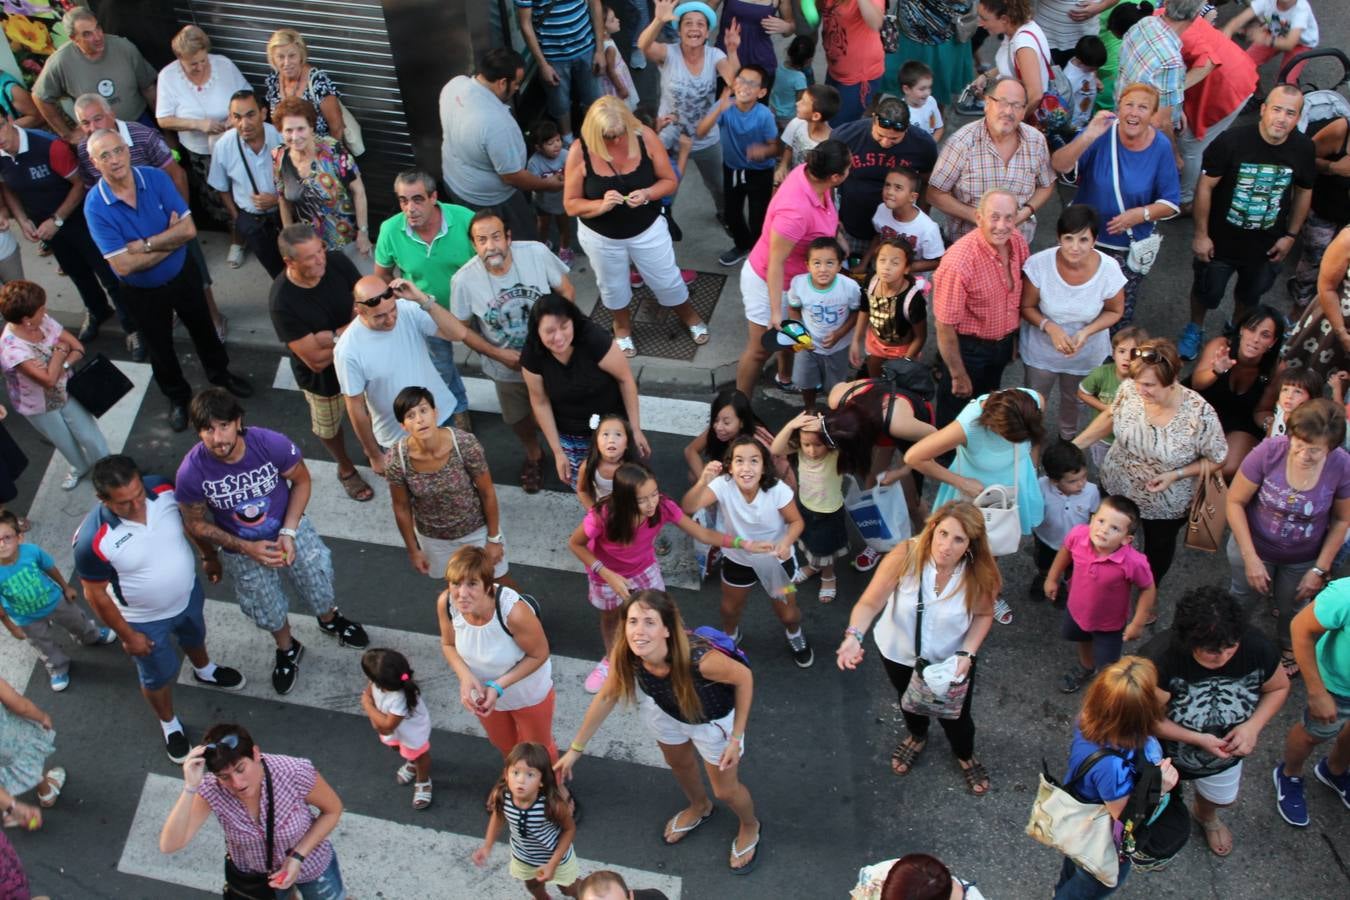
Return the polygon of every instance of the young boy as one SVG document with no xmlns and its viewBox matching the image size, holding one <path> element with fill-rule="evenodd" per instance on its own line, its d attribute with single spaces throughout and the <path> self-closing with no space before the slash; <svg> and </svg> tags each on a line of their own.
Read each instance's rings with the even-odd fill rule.
<svg viewBox="0 0 1350 900">
<path fill-rule="evenodd" d="M 1068 532 L 1074 527 L 1088 523 L 1092 512 L 1100 503 L 1100 489 L 1088 480 L 1087 462 L 1082 450 L 1072 443 L 1063 440 L 1050 443 L 1041 456 L 1045 473 L 1038 481 L 1043 500 L 1044 516 L 1041 523 L 1034 528 L 1034 559 L 1037 575 L 1030 584 L 1028 593 L 1032 600 L 1043 599 L 1043 582 Z"/>
<path fill-rule="evenodd" d="M 1097 70 L 1107 62 L 1107 48 L 1097 35 L 1083 35 L 1076 44 L 1073 57 L 1062 68 L 1073 89 L 1071 97 L 1066 98 L 1069 102 L 1072 127 L 1076 133 L 1086 127 L 1093 114 L 1097 94 L 1100 86 Z"/>
<path fill-rule="evenodd" d="M 48 671 L 52 691 L 61 692 L 69 686 L 70 659 L 57 642 L 58 633 L 63 630 L 84 645 L 109 644 L 116 640 L 116 634 L 109 628 L 100 626 L 75 604 L 76 591 L 65 579 L 54 561 L 44 550 L 20 540 L 19 520 L 11 511 L 0 511 L 0 619 L 15 639 L 28 641 L 38 653 Z"/>
<path fill-rule="evenodd" d="M 946 250 L 939 227 L 935 221 L 917 206 L 921 185 L 921 177 L 908 168 L 896 168 L 887 173 L 883 187 L 882 202 L 877 206 L 872 222 L 877 234 L 867 256 L 868 261 L 874 254 L 877 243 L 889 237 L 902 236 L 909 242 L 914 252 L 914 261 L 908 271 L 913 274 L 935 270 Z"/>
<path fill-rule="evenodd" d="M 836 384 L 849 379 L 849 336 L 854 328 L 861 304 L 861 292 L 854 279 L 839 276 L 845 253 L 834 237 L 818 237 L 809 244 L 807 254 L 808 272 L 793 277 L 788 294 L 789 315 L 800 320 L 813 340 L 813 347 L 809 352 L 797 354 L 793 369 L 793 383 L 801 392 L 807 411 L 814 411 L 817 392 L 828 393 Z"/>
<path fill-rule="evenodd" d="M 1247 54 L 1258 67 L 1282 52 L 1281 69 L 1300 53 L 1319 46 L 1319 27 L 1309 0 L 1252 0 L 1248 8 L 1234 15 L 1222 29 L 1231 39 L 1241 31 L 1248 40 Z M 1296 84 L 1305 62 L 1291 68 L 1287 78 L 1289 83 Z"/>
<path fill-rule="evenodd" d="M 777 69 L 769 99 L 769 105 L 774 114 L 777 127 L 781 133 L 796 113 L 796 104 L 810 84 L 806 72 L 815 53 L 816 45 L 814 37 L 810 35 L 797 35 L 788 45 L 783 63 Z"/>
<path fill-rule="evenodd" d="M 1305 367 L 1294 369 L 1287 368 L 1278 373 L 1275 378 L 1277 394 L 1275 408 L 1263 419 L 1267 437 L 1286 435 L 1286 423 L 1289 414 L 1312 399 L 1322 397 L 1325 382 L 1316 371 Z M 1334 398 L 1343 380 L 1334 376 L 1331 381 Z M 1336 398 L 1336 402 L 1343 404 L 1343 399 Z"/>
<path fill-rule="evenodd" d="M 1060 594 L 1060 579 L 1072 562 L 1067 604 L 1061 632 L 1064 639 L 1077 643 L 1078 663 L 1065 675 L 1060 689 L 1065 693 L 1075 693 L 1098 670 L 1121 658 L 1123 641 L 1140 639 L 1147 624 L 1155 618 L 1156 588 L 1147 558 L 1131 545 L 1140 520 L 1139 508 L 1132 500 L 1120 495 L 1105 496 L 1088 524 L 1073 527 L 1066 536 L 1044 581 L 1044 594 L 1053 601 Z M 1132 587 L 1140 592 L 1132 621 L 1129 617 Z"/>
<path fill-rule="evenodd" d="M 719 102 L 697 125 L 694 136 L 701 139 L 715 126 L 719 127 L 723 159 L 724 218 L 735 245 L 720 255 L 717 262 L 724 267 L 736 266 L 744 260 L 760 234 L 773 188 L 773 173 L 780 146 L 776 124 L 771 110 L 762 101 L 768 93 L 770 75 L 760 66 L 748 63 L 739 69 L 732 85 L 727 86 Z"/>
<path fill-rule="evenodd" d="M 1149 336 L 1143 329 L 1136 326 L 1128 326 L 1112 335 L 1112 359 L 1095 368 L 1081 381 L 1077 394 L 1080 401 L 1098 413 L 1108 411 L 1113 403 L 1121 382 L 1129 377 L 1128 373 L 1132 351 Z M 1091 457 L 1093 464 L 1099 467 L 1113 439 L 1109 437 L 1091 447 Z"/>
<path fill-rule="evenodd" d="M 562 191 L 535 191 L 533 195 L 541 240 L 550 244 L 551 226 L 555 221 L 558 228 L 558 256 L 566 264 L 571 265 L 574 258 L 572 248 L 571 221 L 563 208 Z M 535 150 L 527 162 L 527 170 L 543 179 L 555 178 L 565 167 L 566 158 L 562 155 L 563 143 L 558 126 L 546 118 L 536 126 L 531 135 Z"/>
<path fill-rule="evenodd" d="M 932 95 L 933 73 L 929 66 L 918 60 L 910 60 L 902 65 L 899 74 L 899 80 L 903 97 L 910 109 L 910 121 L 911 125 L 929 133 L 936 142 L 941 142 L 944 130 L 944 123 L 941 112 L 941 106 Z"/>
<path fill-rule="evenodd" d="M 830 85 L 820 84 L 808 86 L 797 99 L 795 109 L 796 115 L 782 131 L 781 141 L 783 150 L 775 172 L 774 181 L 776 187 L 795 166 L 803 163 L 807 152 L 830 137 L 832 130 L 828 120 L 839 111 L 840 97 L 837 89 Z"/>
</svg>

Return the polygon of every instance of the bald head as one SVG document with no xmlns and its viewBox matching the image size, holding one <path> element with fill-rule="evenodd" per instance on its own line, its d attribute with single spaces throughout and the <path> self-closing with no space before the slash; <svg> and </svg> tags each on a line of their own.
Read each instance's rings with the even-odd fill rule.
<svg viewBox="0 0 1350 900">
<path fill-rule="evenodd" d="M 1259 127 L 1262 138 L 1268 143 L 1274 145 L 1282 144 L 1297 127 L 1302 112 L 1304 101 L 1303 93 L 1294 85 L 1280 84 L 1271 89 L 1261 107 Z"/>
<path fill-rule="evenodd" d="M 375 331 L 392 331 L 397 323 L 398 312 L 397 299 L 386 281 L 377 275 L 368 275 L 359 279 L 352 290 L 357 315 L 366 326 Z"/>
</svg>

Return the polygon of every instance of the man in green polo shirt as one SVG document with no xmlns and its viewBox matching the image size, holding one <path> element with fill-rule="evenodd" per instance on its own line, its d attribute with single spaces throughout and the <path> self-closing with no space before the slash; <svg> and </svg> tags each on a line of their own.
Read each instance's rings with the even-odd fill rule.
<svg viewBox="0 0 1350 900">
<path fill-rule="evenodd" d="M 375 274 L 387 281 L 395 277 L 395 270 L 448 310 L 451 279 L 461 266 L 476 255 L 467 229 L 474 212 L 462 206 L 438 202 L 434 179 L 424 172 L 411 170 L 398 174 L 394 186 L 401 212 L 384 221 L 380 228 L 374 254 L 376 265 Z M 470 427 L 467 393 L 454 361 L 453 344 L 433 334 L 425 339 L 432 362 L 456 400 L 454 412 L 455 426 L 467 431 Z"/>
</svg>

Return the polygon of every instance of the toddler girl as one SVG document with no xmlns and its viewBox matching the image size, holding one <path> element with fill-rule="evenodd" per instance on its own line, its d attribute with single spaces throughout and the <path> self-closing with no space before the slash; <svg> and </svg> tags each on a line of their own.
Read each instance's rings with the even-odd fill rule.
<svg viewBox="0 0 1350 900">
<path fill-rule="evenodd" d="M 861 367 L 865 356 L 869 377 L 878 377 L 886 359 L 915 359 L 921 351 L 926 337 L 926 305 L 923 292 L 927 286 L 925 281 L 911 277 L 909 272 L 914 254 L 908 242 L 903 236 L 884 239 L 878 244 L 874 261 L 875 271 L 865 293 L 865 315 L 859 317 L 850 349 L 850 365 Z"/>
<path fill-rule="evenodd" d="M 609 414 L 598 418 L 593 434 L 592 445 L 587 458 L 578 470 L 576 493 L 584 509 L 589 510 L 611 493 L 614 473 L 624 463 L 634 463 L 640 461 L 634 446 L 631 428 L 623 415 Z"/>
<path fill-rule="evenodd" d="M 843 486 L 839 451 L 829 443 L 822 429 L 823 416 L 804 411 L 790 421 L 775 438 L 770 452 L 784 454 L 796 452 L 798 485 L 798 504 L 804 523 L 804 531 L 798 545 L 806 564 L 800 571 L 801 581 L 820 572 L 821 582 L 818 598 L 821 603 L 830 603 L 838 593 L 834 561 L 848 552 L 847 516 L 844 509 Z"/>
<path fill-rule="evenodd" d="M 1268 410 L 1259 418 L 1265 425 L 1267 437 L 1285 435 L 1287 417 L 1295 409 L 1312 399 L 1322 396 L 1324 385 L 1322 378 L 1312 369 L 1301 367 L 1296 369 L 1284 369 L 1275 376 L 1276 402 L 1273 410 Z M 1343 381 L 1333 376 L 1332 383 L 1333 397 Z"/>
<path fill-rule="evenodd" d="M 431 729 L 430 715 L 425 703 L 420 700 L 420 691 L 406 657 L 393 649 L 373 648 L 362 654 L 361 666 L 369 682 L 361 696 L 361 706 L 383 743 L 398 750 L 405 762 L 395 773 L 398 784 L 414 786 L 413 808 L 419 810 L 428 808 L 432 801 L 431 761 L 429 740 Z"/>
<path fill-rule="evenodd" d="M 491 815 L 483 845 L 473 852 L 472 861 L 479 867 L 485 865 L 499 831 L 505 824 L 511 849 L 510 874 L 523 882 L 532 897 L 545 900 L 549 897 L 546 884 L 556 884 L 565 896 L 577 897 L 575 886 L 579 874 L 573 846 L 576 827 L 555 775 L 548 751 L 539 743 L 526 742 L 516 745 L 508 755 L 503 773 L 489 797 Z"/>
<path fill-rule="evenodd" d="M 640 101 L 638 93 L 627 64 L 619 52 L 613 37 L 622 27 L 613 7 L 608 4 L 604 4 L 604 24 L 606 36 L 603 46 L 605 57 L 605 65 L 599 76 L 599 85 L 603 94 L 616 96 L 624 101 L 630 111 L 636 109 Z"/>
</svg>

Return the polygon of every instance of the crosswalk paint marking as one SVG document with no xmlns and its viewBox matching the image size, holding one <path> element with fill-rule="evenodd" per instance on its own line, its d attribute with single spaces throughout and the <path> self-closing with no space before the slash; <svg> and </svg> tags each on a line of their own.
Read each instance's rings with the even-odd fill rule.
<svg viewBox="0 0 1350 900">
<path fill-rule="evenodd" d="M 639 395 L 639 405 L 643 430 L 648 433 L 663 433 L 691 437 L 699 435 L 709 426 L 709 402 L 656 397 Z M 480 377 L 464 377 L 471 412 L 500 414 L 500 408 L 492 380 Z M 294 378 L 288 358 L 281 358 L 272 386 L 276 389 L 296 391 L 300 389 Z"/>
<path fill-rule="evenodd" d="M 360 652 L 337 647 L 334 640 L 320 631 L 314 618 L 293 613 L 290 617 L 293 633 L 306 647 L 297 684 L 290 694 L 276 695 L 270 680 L 276 648 L 269 635 L 254 627 L 234 602 L 207 600 L 205 610 L 209 648 L 213 661 L 239 669 L 248 678 L 242 696 L 364 717 L 358 700 L 366 682 L 360 666 Z M 486 739 L 477 718 L 459 703 L 459 683 L 442 654 L 439 636 L 365 625 L 373 647 L 395 648 L 407 657 L 416 676 L 435 728 Z M 634 706 L 620 704 L 587 746 L 587 755 L 664 768 L 664 759 Z M 556 695 L 554 735 L 564 746 L 578 730 L 592 696 L 584 692 L 583 681 L 596 662 L 553 654 L 551 658 Z M 429 586 L 425 605 L 428 622 L 434 622 L 436 591 Z M 543 618 L 560 615 L 560 606 L 543 597 Z M 194 685 L 191 666 L 184 665 L 178 683 L 190 687 Z M 368 729 L 353 727 L 352 734 L 373 740 Z M 348 607 L 345 613 L 360 621 L 361 615 L 356 607 Z"/>
<path fill-rule="evenodd" d="M 523 887 L 508 874 L 508 850 L 501 836 L 486 866 L 474 867 L 469 855 L 481 844 L 482 835 L 467 835 L 345 812 L 331 837 L 346 886 L 353 897 L 393 897 L 408 900 L 450 897 L 503 898 L 524 896 Z M 181 778 L 147 774 L 131 827 L 118 864 L 120 872 L 219 895 L 223 879 L 224 838 L 216 818 L 210 815 L 191 845 L 171 856 L 159 852 L 158 833 L 182 789 Z M 582 876 L 603 867 L 618 871 L 632 887 L 658 889 L 674 900 L 681 898 L 682 878 L 580 858 L 578 862 Z M 434 861 L 436 877 L 428 881 L 424 867 L 398 863 L 413 860 Z M 403 792 L 391 792 L 389 803 L 406 803 Z M 578 852 L 588 849 L 583 831 L 578 839 Z"/>
<path fill-rule="evenodd" d="M 60 485 L 70 467 L 64 458 L 54 450 L 28 511 L 34 525 L 24 540 L 42 548 L 53 558 L 59 570 L 69 573 L 73 566 L 72 535 L 95 502 L 92 486 L 87 478 L 71 491 L 62 490 Z M 111 451 L 115 454 L 123 449 L 151 381 L 151 366 L 120 361 L 116 364 L 132 383 L 132 390 L 99 419 L 99 424 Z M 7 639 L 0 643 L 0 677 L 22 692 L 39 657 L 28 643 Z"/>
</svg>

